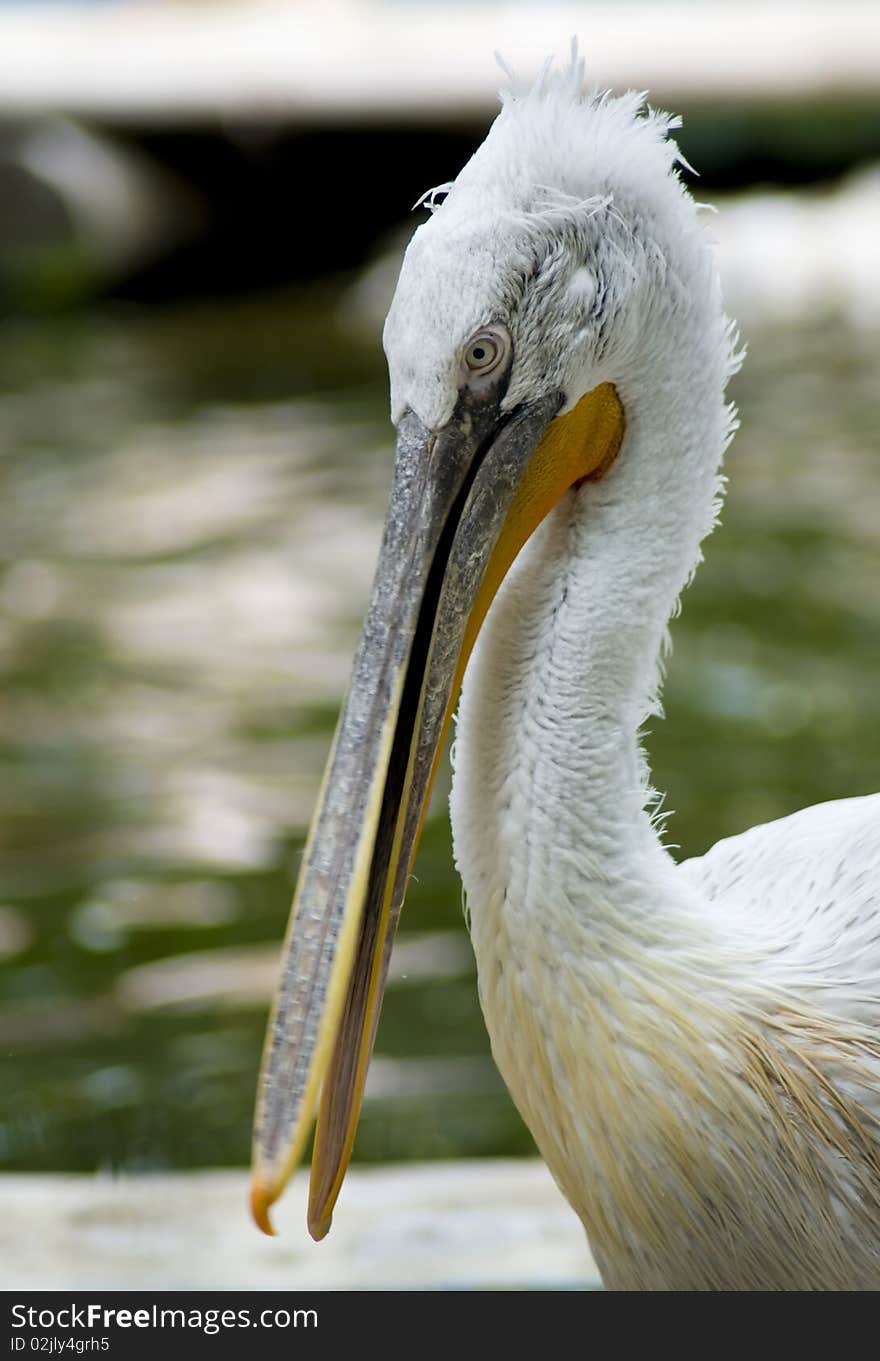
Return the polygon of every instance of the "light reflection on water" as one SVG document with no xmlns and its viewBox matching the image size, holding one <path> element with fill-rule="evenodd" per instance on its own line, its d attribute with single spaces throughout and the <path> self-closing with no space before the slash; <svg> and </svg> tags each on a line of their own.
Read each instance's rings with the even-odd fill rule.
<svg viewBox="0 0 880 1361">
<path fill-rule="evenodd" d="M 313 297 L 14 325 L 1 337 L 0 424 L 4 444 L 0 592 L 2 887 L 0 891 L 0 1044 L 5 1057 L 0 1153 L 7 1168 L 157 1167 L 244 1163 L 267 997 L 297 861 L 369 584 L 391 463 L 384 376 L 376 343 L 347 338 L 332 297 Z M 743 423 L 728 464 L 732 485 L 723 523 L 676 625 L 665 721 L 649 738 L 657 784 L 668 791 L 669 837 L 687 855 L 740 828 L 823 798 L 866 792 L 880 786 L 880 741 L 876 705 L 880 602 L 880 468 L 876 448 L 878 333 L 826 318 L 793 326 L 753 325 L 748 364 L 735 386 Z M 488 1060 L 441 797 L 437 800 L 403 921 L 406 942 L 389 991 L 358 1154 L 368 1158 L 521 1153 L 531 1146 Z"/>
</svg>

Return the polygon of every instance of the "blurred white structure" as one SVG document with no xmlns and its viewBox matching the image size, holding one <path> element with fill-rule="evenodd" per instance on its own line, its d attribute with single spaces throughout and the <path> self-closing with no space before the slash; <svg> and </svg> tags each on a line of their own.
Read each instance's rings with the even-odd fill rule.
<svg viewBox="0 0 880 1361">
<path fill-rule="evenodd" d="M 261 4 L 152 3 L 134 5 L 57 6 L 8 5 L 0 9 L 0 114 L 58 110 L 68 113 L 165 122 L 231 116 L 318 118 L 469 114 L 489 109 L 497 75 L 491 54 L 497 49 L 522 76 L 533 76 L 548 55 L 562 56 L 572 34 L 579 34 L 594 80 L 602 85 L 649 88 L 656 100 L 877 94 L 880 83 L 880 7 L 857 0 L 841 0 L 833 5 L 804 0 L 768 0 L 764 3 L 662 3 L 634 0 L 522 5 L 498 3 L 404 5 L 381 0 L 268 0 Z"/>
<path fill-rule="evenodd" d="M 5 1176 L 0 1182 L 4 1213 L 0 1226 L 3 1289 L 335 1289 L 600 1287 L 582 1228 L 567 1207 L 544 1165 L 534 1160 L 461 1162 L 350 1170 L 331 1235 L 315 1245 L 304 1229 L 308 1174 L 298 1176 L 277 1215 L 278 1238 L 270 1240 L 259 1234 L 246 1215 L 247 1175 L 242 1171 L 109 1178 L 82 1176 Z"/>
<path fill-rule="evenodd" d="M 833 190 L 797 192 L 753 192 L 721 202 L 717 216 L 706 227 L 717 242 L 719 265 L 730 311 L 744 323 L 800 320 L 831 312 L 860 328 L 880 327 L 880 252 L 877 248 L 877 223 L 880 212 L 880 168 L 874 167 L 849 177 Z"/>
<path fill-rule="evenodd" d="M 64 117 L 48 117 L 19 127 L 6 153 L 22 171 L 56 198 L 70 221 L 62 238 L 75 241 L 101 279 L 114 279 L 184 240 L 198 220 L 198 210 L 186 189 L 154 161 L 138 153 L 135 148 L 116 145 L 96 131 L 82 127 Z M 0 190 L 5 186 L 0 167 Z"/>
</svg>

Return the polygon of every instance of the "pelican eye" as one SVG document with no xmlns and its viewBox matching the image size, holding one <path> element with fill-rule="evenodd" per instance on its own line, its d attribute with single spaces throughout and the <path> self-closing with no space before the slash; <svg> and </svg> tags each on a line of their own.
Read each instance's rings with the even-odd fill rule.
<svg viewBox="0 0 880 1361">
<path fill-rule="evenodd" d="M 499 326 L 490 328 L 484 328 L 475 333 L 466 344 L 463 354 L 463 371 L 466 378 L 481 378 L 490 376 L 503 366 L 510 352 L 510 338 L 505 329 Z"/>
</svg>

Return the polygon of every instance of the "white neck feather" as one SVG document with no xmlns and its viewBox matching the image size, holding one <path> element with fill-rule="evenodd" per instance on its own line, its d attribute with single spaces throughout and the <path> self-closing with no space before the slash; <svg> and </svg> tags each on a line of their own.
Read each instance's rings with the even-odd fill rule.
<svg viewBox="0 0 880 1361">
<path fill-rule="evenodd" d="M 630 369 L 613 374 L 628 424 L 620 455 L 605 479 L 568 494 L 526 546 L 491 609 L 466 675 L 456 731 L 451 808 L 456 859 L 467 895 L 481 1000 L 497 1064 L 550 1169 L 587 1227 L 594 1251 L 607 1273 L 622 1251 L 621 1207 L 643 1196 L 639 1179 L 656 1164 L 667 1135 L 653 1129 L 646 1150 L 628 1136 L 625 1112 L 635 1090 L 648 1081 L 659 1092 L 675 1091 L 710 1055 L 694 1048 L 691 997 L 717 998 L 726 985 L 714 966 L 725 954 L 695 896 L 681 881 L 651 822 L 647 771 L 639 748 L 639 727 L 655 706 L 666 627 L 715 515 L 718 466 L 731 422 L 721 394 L 731 359 L 719 308 L 713 333 L 689 316 L 652 355 L 635 355 Z M 689 1117 L 673 1116 L 679 1147 Z M 659 1037 L 657 1018 L 681 1018 Z M 651 1117 L 665 1104 L 646 1102 Z"/>
<path fill-rule="evenodd" d="M 730 415 L 721 395 L 731 361 L 727 333 L 715 297 L 708 291 L 701 307 L 693 303 L 676 330 L 665 317 L 662 343 L 647 341 L 620 372 L 601 376 L 615 382 L 626 413 L 627 432 L 618 460 L 605 479 L 568 494 L 526 546 L 489 613 L 465 678 L 457 726 L 451 806 L 456 858 L 475 923 L 484 897 L 500 889 L 528 915 L 541 912 L 540 896 L 551 883 L 578 914 L 590 916 L 597 932 L 618 924 L 630 934 L 643 910 L 656 918 L 671 865 L 646 810 L 651 795 L 637 733 L 656 705 L 667 623 L 699 555 L 699 543 L 713 524 L 718 492 L 717 467 L 730 431 Z"/>
</svg>

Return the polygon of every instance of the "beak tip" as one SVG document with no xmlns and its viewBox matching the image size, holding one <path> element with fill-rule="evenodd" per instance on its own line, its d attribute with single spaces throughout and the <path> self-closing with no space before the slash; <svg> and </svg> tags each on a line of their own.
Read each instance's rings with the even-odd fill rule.
<svg viewBox="0 0 880 1361">
<path fill-rule="evenodd" d="M 250 1203 L 251 1215 L 258 1228 L 268 1236 L 277 1236 L 269 1216 L 269 1210 L 276 1197 L 261 1177 L 255 1176 L 251 1186 Z"/>
<path fill-rule="evenodd" d="M 332 1213 L 323 1213 L 320 1217 L 310 1213 L 308 1219 L 308 1229 L 311 1236 L 315 1242 L 319 1242 L 327 1236 L 332 1225 Z"/>
</svg>

